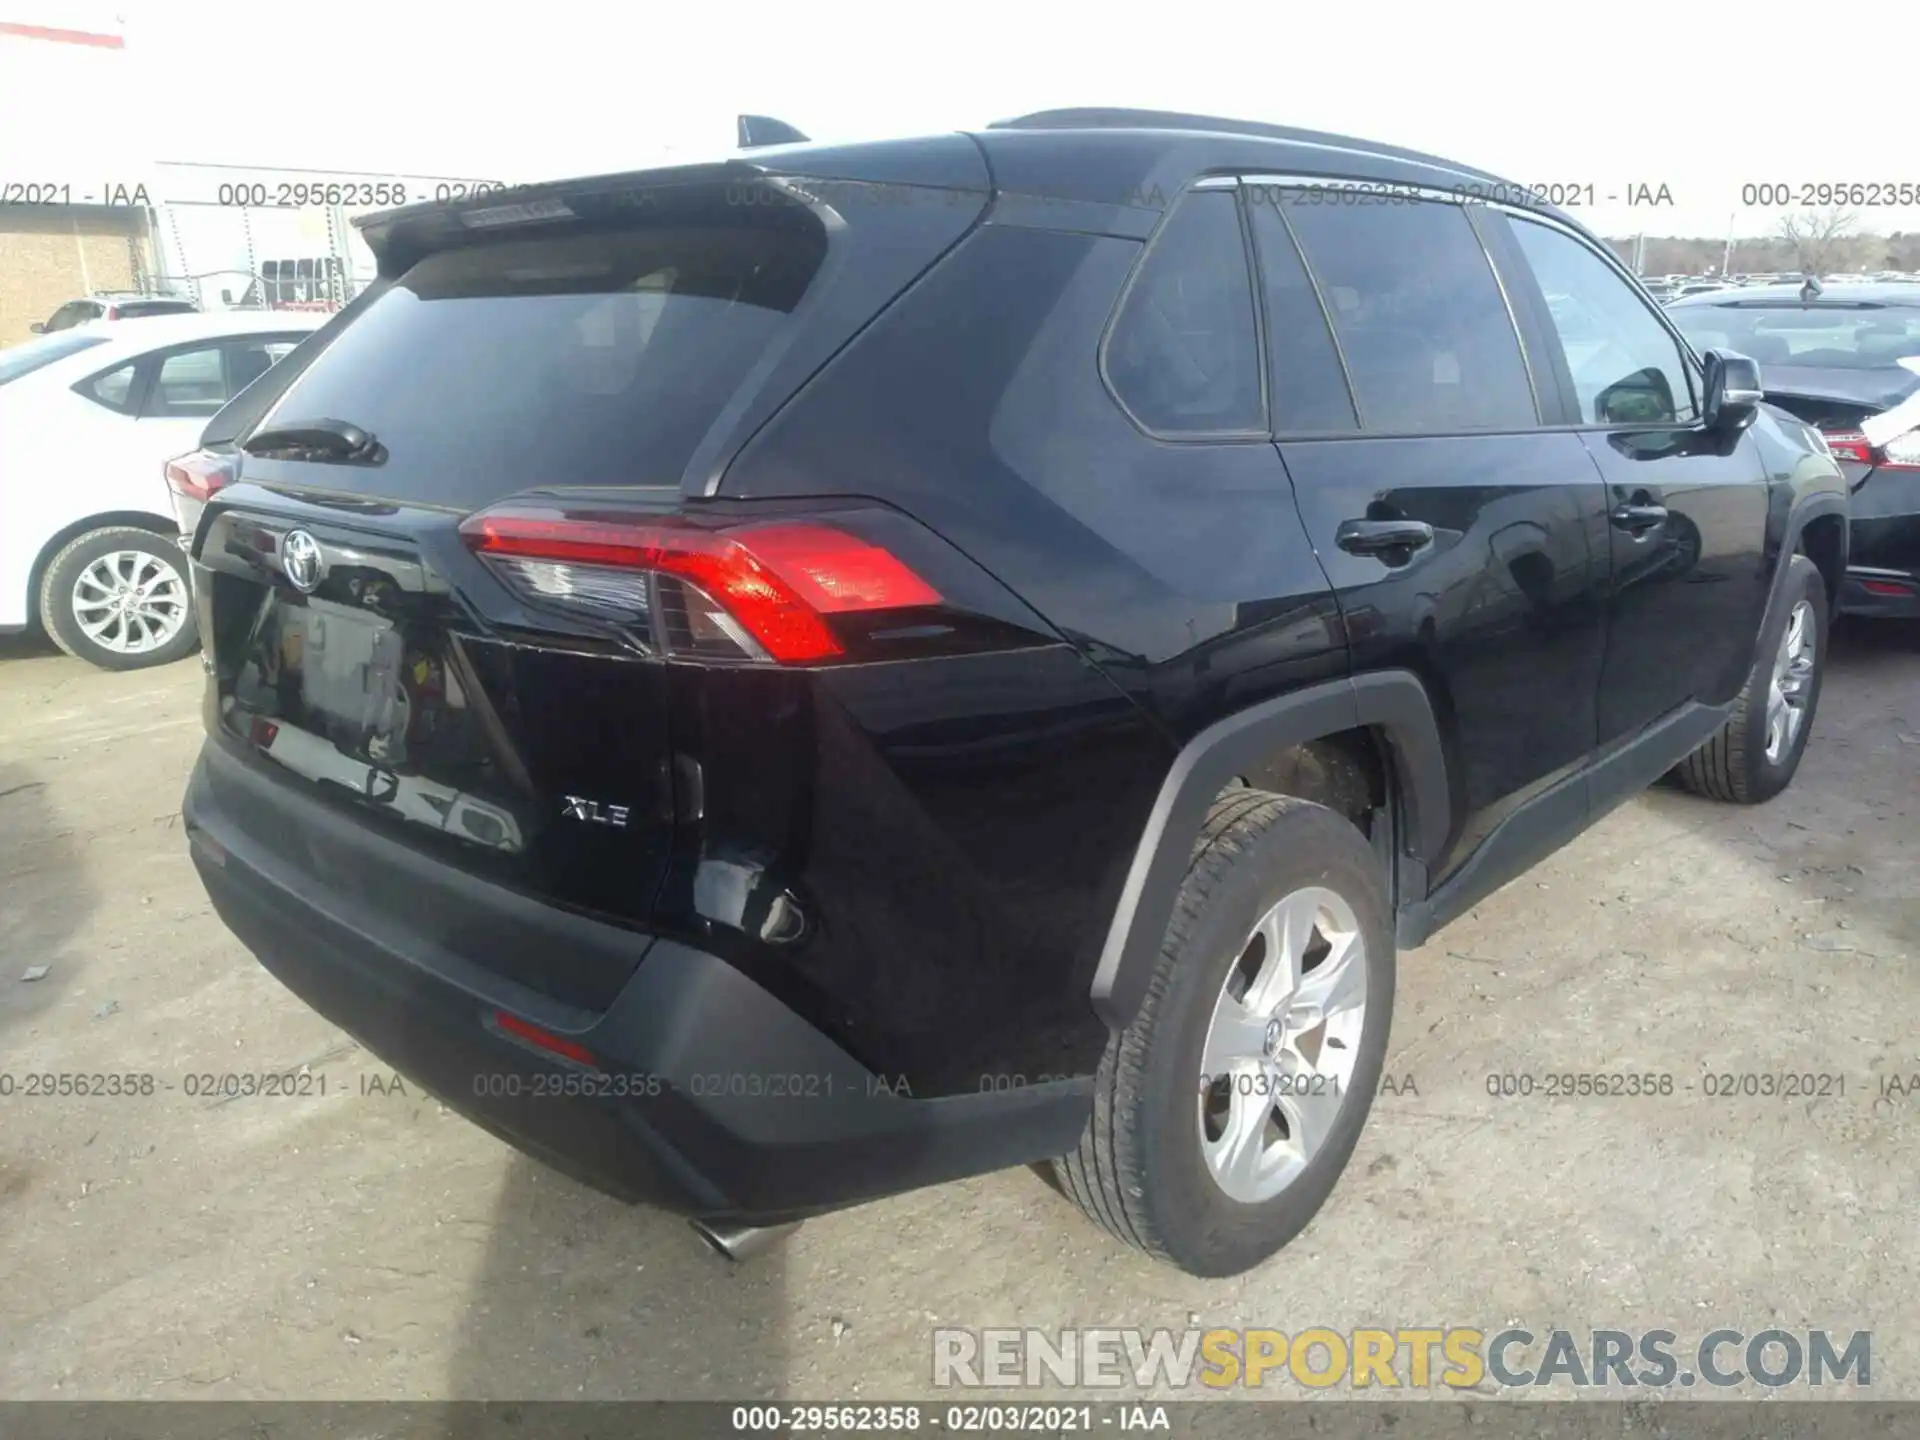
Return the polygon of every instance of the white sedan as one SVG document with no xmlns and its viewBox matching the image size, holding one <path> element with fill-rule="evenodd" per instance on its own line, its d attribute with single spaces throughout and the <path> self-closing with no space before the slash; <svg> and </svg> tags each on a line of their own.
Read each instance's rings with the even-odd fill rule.
<svg viewBox="0 0 1920 1440">
<path fill-rule="evenodd" d="M 169 460 L 195 448 L 208 419 L 326 320 L 325 315 L 282 312 L 229 312 L 80 325 L 0 350 L 0 464 L 11 476 L 0 526 L 0 633 L 40 626 L 67 653 L 108 669 L 130 669 L 173 661 L 192 652 L 199 639 L 164 468 Z"/>
</svg>

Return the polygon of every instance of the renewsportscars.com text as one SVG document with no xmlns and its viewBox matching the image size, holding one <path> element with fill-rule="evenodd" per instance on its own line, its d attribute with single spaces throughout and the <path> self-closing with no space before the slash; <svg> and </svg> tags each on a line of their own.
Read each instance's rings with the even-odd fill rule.
<svg viewBox="0 0 1920 1440">
<path fill-rule="evenodd" d="M 1359 1328 L 1347 1332 L 1312 1326 L 1290 1334 L 1276 1329 L 1145 1330 L 1118 1328 L 1048 1331 L 1036 1329 L 938 1329 L 933 1332 L 933 1384 L 942 1388 L 1096 1387 L 1247 1388 L 1292 1384 L 1312 1388 L 1630 1388 L 1871 1386 L 1871 1332 L 1715 1329 L 1686 1342 L 1671 1330 L 1530 1331 L 1516 1326 L 1490 1332 L 1474 1327 Z"/>
</svg>

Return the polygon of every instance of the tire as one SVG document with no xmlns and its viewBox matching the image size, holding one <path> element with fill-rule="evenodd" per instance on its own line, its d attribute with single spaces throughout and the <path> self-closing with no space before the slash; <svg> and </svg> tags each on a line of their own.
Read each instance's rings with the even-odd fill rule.
<svg viewBox="0 0 1920 1440">
<path fill-rule="evenodd" d="M 1060 1187 L 1090 1218 L 1121 1240 L 1200 1277 L 1240 1274 L 1268 1259 L 1305 1227 L 1326 1200 L 1357 1143 L 1377 1087 L 1387 1046 L 1395 979 L 1393 934 L 1377 858 L 1357 828 L 1319 804 L 1237 788 L 1217 799 L 1199 839 L 1144 1001 L 1132 1023 L 1111 1038 L 1096 1075 L 1094 1114 L 1077 1150 L 1053 1163 Z M 1215 1136 L 1222 1086 L 1202 1084 L 1201 1073 L 1216 1007 L 1239 999 L 1222 993 L 1230 979 L 1237 985 L 1265 948 L 1253 927 L 1283 900 L 1310 889 L 1331 894 L 1348 909 L 1336 931 L 1359 937 L 1365 979 L 1342 971 L 1365 1007 L 1342 1044 L 1332 1042 L 1332 1021 L 1320 1036 L 1319 1056 L 1330 1068 L 1351 1065 L 1335 1109 L 1318 1111 L 1320 1139 L 1275 1194 L 1236 1198 L 1213 1170 L 1206 1146 L 1224 1154 L 1230 1130 Z M 1274 1116 L 1288 1123 L 1306 1099 L 1255 1087 L 1254 1094 L 1276 1098 L 1261 1106 L 1237 1071 L 1226 1106 L 1244 1102 L 1268 1116 L 1246 1134 L 1275 1135 Z M 1307 994 L 1314 976 L 1337 972 L 1310 967 L 1295 997 Z M 1293 1155 L 1291 1136 L 1282 1148 L 1254 1148 L 1261 1156 Z M 1338 955 L 1353 956 L 1344 946 L 1319 961 L 1325 967 Z M 1273 1054 L 1274 1026 L 1268 1024 L 1266 1053 Z"/>
<path fill-rule="evenodd" d="M 1678 766 L 1673 773 L 1685 790 L 1726 803 L 1761 804 L 1782 792 L 1792 780 L 1808 743 L 1826 665 L 1830 607 L 1823 577 L 1810 559 L 1798 553 L 1790 558 L 1778 613 L 1770 617 L 1759 644 L 1752 671 L 1724 727 Z M 1798 614 L 1810 650 L 1806 674 L 1793 685 L 1800 717 L 1790 737 L 1773 757 L 1768 754 L 1771 733 L 1769 705 L 1783 646 Z"/>
<path fill-rule="evenodd" d="M 168 537 L 132 526 L 106 526 L 77 536 L 58 551 L 44 571 L 37 606 L 42 627 L 64 653 L 108 670 L 132 670 L 173 662 L 193 653 L 199 641 L 184 552 Z M 81 594 L 98 598 L 111 594 L 97 583 L 103 572 L 94 567 L 105 561 L 107 567 L 144 584 L 148 608 L 129 611 L 130 619 L 109 620 L 102 630 L 99 609 L 83 615 L 77 607 L 76 588 L 85 577 L 89 582 Z M 126 648 L 116 648 L 115 639 L 125 637 Z M 165 636 L 159 643 L 144 643 Z"/>
</svg>

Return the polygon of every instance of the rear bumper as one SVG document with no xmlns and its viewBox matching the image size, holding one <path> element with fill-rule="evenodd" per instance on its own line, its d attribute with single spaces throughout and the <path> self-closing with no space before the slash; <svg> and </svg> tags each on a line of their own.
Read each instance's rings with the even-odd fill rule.
<svg viewBox="0 0 1920 1440">
<path fill-rule="evenodd" d="M 1920 565 L 1912 571 L 1884 568 L 1850 568 L 1842 580 L 1838 602 L 1841 613 L 1863 617 L 1897 619 L 1920 618 Z"/>
<path fill-rule="evenodd" d="M 283 805 L 288 831 L 352 824 L 290 794 L 210 742 L 190 781 L 183 812 L 194 863 L 222 920 L 288 988 L 406 1077 L 508 1143 L 603 1192 L 715 1221 L 771 1225 L 872 1198 L 1062 1154 L 1076 1145 L 1092 1108 L 1090 1079 L 976 1095 L 917 1100 L 900 1095 L 759 985 L 712 954 L 656 939 L 608 1009 L 592 1016 L 566 1009 L 405 933 L 398 921 L 367 912 L 352 893 L 329 893 L 324 879 L 224 811 L 244 791 L 246 802 Z M 504 1010 L 590 1051 L 593 1067 L 564 1059 L 500 1031 L 495 1018 Z M 570 943 L 583 921 L 555 913 L 554 944 Z M 436 865 L 450 891 L 474 885 L 463 873 Z M 374 848 L 398 843 L 367 831 L 358 840 Z"/>
</svg>

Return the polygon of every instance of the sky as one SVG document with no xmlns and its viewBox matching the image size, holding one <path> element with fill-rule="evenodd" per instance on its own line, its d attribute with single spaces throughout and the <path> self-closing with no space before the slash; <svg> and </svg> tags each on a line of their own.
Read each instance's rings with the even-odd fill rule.
<svg viewBox="0 0 1920 1440">
<path fill-rule="evenodd" d="M 725 155 L 740 111 L 776 115 L 817 139 L 866 139 L 975 127 L 994 119 L 1058 106 L 1109 105 L 1193 111 L 1324 129 L 1429 150 L 1524 183 L 1576 190 L 1582 219 L 1605 234 L 1759 235 L 1776 229 L 1781 209 L 1744 203 L 1743 188 L 1860 181 L 1920 186 L 1920 106 L 1905 83 L 1920 34 L 1920 0 L 1849 0 L 1810 12 L 1698 6 L 1597 6 L 1586 0 L 1212 4 L 975 3 L 934 7 L 832 0 L 683 5 L 504 1 L 474 6 L 333 0 L 319 7 L 201 0 L 0 0 L 0 22 L 119 33 L 123 50 L 0 37 L 0 182 L 169 161 L 529 180 Z M 1920 208 L 1861 210 L 1861 229 L 1920 231 Z M 1638 186 L 1673 203 L 1628 206 Z M 1891 62 L 1888 83 L 1875 82 L 1877 55 Z"/>
</svg>

